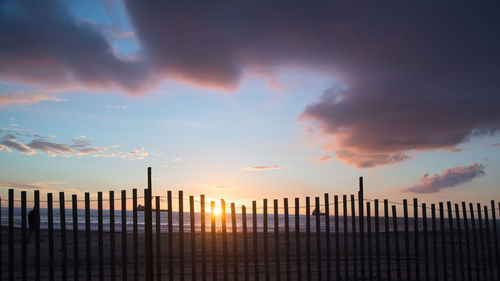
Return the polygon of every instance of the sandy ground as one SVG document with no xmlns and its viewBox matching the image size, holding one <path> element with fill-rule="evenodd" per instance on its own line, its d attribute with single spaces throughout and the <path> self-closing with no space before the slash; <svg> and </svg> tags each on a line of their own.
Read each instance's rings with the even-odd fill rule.
<svg viewBox="0 0 500 281">
<path fill-rule="evenodd" d="M 186 280 L 191 280 L 192 263 L 194 257 L 197 280 L 201 280 L 202 263 L 201 248 L 201 234 L 197 233 L 195 239 L 195 256 L 191 255 L 191 233 L 186 233 L 184 237 L 184 269 Z M 41 280 L 48 280 L 49 270 L 49 238 L 46 230 L 41 230 Z M 60 281 L 62 274 L 62 252 L 60 231 L 54 230 L 54 258 L 55 279 Z M 21 262 L 21 229 L 15 229 L 14 236 L 14 266 L 15 280 L 21 280 L 22 267 Z M 112 280 L 110 241 L 110 234 L 105 232 L 103 236 L 103 268 L 105 280 Z M 98 243 L 98 232 L 91 232 L 91 271 L 93 280 L 98 280 L 99 272 Z M 1 280 L 8 280 L 8 229 L 3 226 L 1 234 L 2 256 L 1 266 L 2 276 Z M 73 231 L 67 231 L 67 274 L 68 280 L 73 280 L 75 264 L 74 254 Z M 275 235 L 271 231 L 268 235 L 267 255 L 269 263 L 270 279 L 276 280 Z M 168 280 L 168 236 L 163 232 L 160 238 L 161 250 L 161 280 Z M 80 280 L 85 280 L 87 267 L 85 253 L 85 232 L 79 231 L 78 235 L 79 243 L 79 272 Z M 218 232 L 216 240 L 216 250 L 217 280 L 223 280 L 224 274 L 223 244 L 222 234 Z M 122 280 L 122 233 L 116 233 L 115 244 L 115 272 L 116 280 Z M 175 280 L 180 280 L 181 265 L 179 235 L 174 232 L 173 239 L 173 268 Z M 258 260 L 260 280 L 265 280 L 265 259 L 264 236 L 260 232 L 257 239 L 258 245 L 258 252 L 256 256 Z M 128 280 L 134 280 L 133 245 L 133 233 L 128 233 L 126 238 L 127 248 L 127 265 Z M 291 280 L 297 280 L 297 263 L 295 235 L 292 231 L 290 235 L 289 257 L 291 268 Z M 28 280 L 33 280 L 35 272 L 35 240 L 33 235 L 31 243 L 27 245 L 27 258 Z M 139 280 L 144 280 L 145 266 L 145 257 L 144 253 L 145 243 L 143 234 L 138 235 L 138 270 Z M 234 280 L 233 236 L 228 232 L 227 237 L 227 272 L 229 280 Z M 239 279 L 244 281 L 244 250 L 243 235 L 239 233 L 237 237 L 238 263 Z M 313 280 L 317 280 L 317 253 L 316 234 L 311 232 L 311 275 Z M 206 259 L 207 280 L 212 280 L 212 250 L 211 233 L 206 233 Z M 286 279 L 286 250 L 285 235 L 281 233 L 279 237 L 280 255 L 280 266 L 281 278 Z M 255 280 L 253 245 L 253 234 L 249 231 L 248 239 L 249 279 Z M 301 236 L 301 257 L 302 279 L 306 280 L 307 268 L 306 237 L 304 232 Z M 401 256 L 402 280 L 406 280 L 406 261 L 404 233 L 399 232 L 399 244 Z M 383 280 L 387 280 L 386 272 L 385 243 L 385 234 L 381 233 L 380 242 L 381 256 L 380 261 Z M 326 235 L 322 234 L 321 238 L 322 268 L 322 279 L 327 281 L 326 268 Z M 336 260 L 335 235 L 331 234 L 331 259 L 332 279 L 336 276 Z M 339 238 L 340 246 L 338 250 L 340 258 L 340 276 L 344 280 L 344 238 L 341 233 Z M 348 239 L 349 280 L 354 280 L 354 273 L 352 253 L 352 235 Z M 420 233 L 419 243 L 421 280 L 425 278 L 423 251 L 423 237 Z M 395 254 L 395 243 L 391 242 L 391 257 L 392 279 L 396 280 L 397 276 Z M 446 239 L 449 278 L 451 281 L 451 239 Z M 429 261 L 432 277 L 434 265 L 431 233 L 429 233 Z M 158 237 L 154 236 L 153 248 L 155 257 L 153 267 L 156 281 L 157 273 L 156 242 Z M 459 262 L 458 242 L 455 242 L 456 269 L 459 277 L 461 266 Z M 375 237 L 372 233 L 372 259 L 374 273 L 376 268 L 375 247 Z M 357 259 L 357 280 L 361 280 L 359 255 Z M 410 254 L 414 253 L 413 234 L 410 234 Z M 441 258 L 441 240 L 438 232 L 438 258 Z M 475 270 L 475 256 L 471 255 L 472 269 Z M 463 254 L 466 269 L 467 261 L 464 243 Z M 415 261 L 412 256 L 411 263 L 412 272 L 415 269 Z M 366 276 L 368 279 L 368 257 L 366 257 Z M 441 273 L 443 264 L 439 259 L 438 264 Z M 365 254 L 368 254 L 367 239 L 365 245 Z M 485 241 L 485 246 L 494 245 Z M 359 233 L 357 238 L 359 254 Z M 480 280 L 488 280 L 481 275 Z M 483 254 L 479 247 L 479 255 Z M 480 263 L 481 274 L 483 264 Z M 415 279 L 415 271 L 411 279 Z M 489 263 L 486 258 L 487 268 Z M 493 248 L 493 258 L 495 253 Z"/>
</svg>

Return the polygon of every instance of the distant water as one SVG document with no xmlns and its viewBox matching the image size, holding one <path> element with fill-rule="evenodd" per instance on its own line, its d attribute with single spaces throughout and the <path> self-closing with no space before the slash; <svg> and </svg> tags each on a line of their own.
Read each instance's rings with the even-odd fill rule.
<svg viewBox="0 0 500 281">
<path fill-rule="evenodd" d="M 48 229 L 48 224 L 47 209 L 41 207 L 40 212 L 40 225 L 42 229 Z M 91 230 L 98 230 L 98 211 L 92 209 L 90 212 L 90 218 Z M 85 210 L 79 208 L 78 213 L 78 226 L 79 230 L 85 230 Z M 73 229 L 73 218 L 72 209 L 66 209 L 66 227 L 69 231 Z M 8 207 L 1 207 L 1 226 L 8 226 Z M 115 232 L 121 232 L 121 210 L 115 210 Z M 14 208 L 14 224 L 17 228 L 21 226 L 21 208 Z M 104 231 L 109 231 L 109 226 L 110 218 L 108 210 L 103 210 L 103 227 Z M 166 233 L 168 221 L 166 212 L 162 212 L 160 218 L 161 231 Z M 59 209 L 53 209 L 54 229 L 60 229 L 60 216 Z M 184 216 L 184 232 L 190 232 L 190 213 L 185 211 Z M 133 225 L 133 215 L 132 211 L 127 211 L 127 232 L 132 231 Z M 173 229 L 176 233 L 179 229 L 178 219 L 179 217 L 179 212 L 172 212 Z M 144 212 L 138 212 L 138 228 L 140 232 L 144 231 Z M 306 215 L 299 215 L 300 232 L 306 232 Z M 274 214 L 268 214 L 268 232 L 274 232 Z M 257 214 L 257 228 L 259 232 L 263 232 L 263 214 Z M 289 215 L 289 228 L 291 232 L 295 231 L 295 215 Z M 200 217 L 200 213 L 195 213 L 195 227 L 196 231 L 201 231 Z M 285 224 L 284 215 L 280 214 L 278 217 L 280 231 L 285 231 Z M 253 229 L 252 218 L 252 214 L 247 214 L 247 228 L 250 233 Z M 236 214 L 237 228 L 239 232 L 242 231 L 242 218 L 241 214 Z M 210 212 L 206 213 L 206 232 L 211 230 Z M 227 213 L 226 218 L 228 232 L 232 231 L 231 218 L 230 213 Z M 316 232 L 316 217 L 311 215 L 311 232 Z M 379 226 L 380 232 L 384 232 L 385 228 L 385 222 L 383 217 L 379 218 Z M 330 231 L 335 232 L 335 218 L 331 214 L 330 219 Z M 344 229 L 343 216 L 339 216 L 339 231 L 343 233 Z M 404 220 L 400 217 L 398 220 L 398 230 L 404 231 Z M 326 231 L 325 221 L 325 217 L 321 215 L 321 232 Z M 217 215 L 216 220 L 217 230 L 221 230 L 221 218 Z M 350 233 L 352 230 L 352 219 L 349 215 L 347 227 Z M 414 223 L 413 218 L 409 218 L 409 230 L 414 231 Z M 423 220 L 419 217 L 419 232 L 423 229 Z M 371 220 L 373 233 L 375 231 L 374 216 Z M 392 218 L 389 218 L 390 231 L 393 231 Z M 356 217 L 356 231 L 359 231 L 359 221 Z M 155 228 L 156 216 L 153 211 L 153 226 Z M 445 228 L 449 229 L 448 219 L 445 219 Z M 431 229 L 431 222 L 428 217 L 428 228 Z M 440 228 L 439 218 L 437 220 L 437 227 Z M 456 219 L 453 220 L 454 226 L 456 229 Z M 460 227 L 464 227 L 462 219 Z M 365 231 L 367 223 L 365 217 Z M 469 219 L 469 230 L 471 228 Z"/>
</svg>

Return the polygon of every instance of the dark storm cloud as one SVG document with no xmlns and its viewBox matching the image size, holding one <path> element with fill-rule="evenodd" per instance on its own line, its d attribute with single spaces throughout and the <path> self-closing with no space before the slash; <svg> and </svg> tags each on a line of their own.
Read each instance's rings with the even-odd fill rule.
<svg viewBox="0 0 500 281">
<path fill-rule="evenodd" d="M 145 63 L 129 59 L 119 58 L 114 52 L 111 46 L 95 26 L 87 21 L 74 19 L 58 0 L 36 1 L 17 0 L 15 1 L 1 1 L 0 7 L 0 77 L 41 85 L 52 88 L 80 87 L 103 88 L 119 87 L 130 92 L 135 92 L 145 87 L 149 71 L 145 68 Z"/>
<path fill-rule="evenodd" d="M 452 168 L 445 169 L 441 174 L 435 174 L 432 176 L 426 173 L 424 176 L 422 176 L 417 184 L 408 188 L 404 190 L 404 192 L 423 193 L 434 193 L 439 191 L 440 189 L 445 188 L 457 186 L 471 181 L 475 178 L 485 175 L 484 166 L 480 164 L 473 162 L 470 166 L 466 166 L 458 165 Z"/>
</svg>

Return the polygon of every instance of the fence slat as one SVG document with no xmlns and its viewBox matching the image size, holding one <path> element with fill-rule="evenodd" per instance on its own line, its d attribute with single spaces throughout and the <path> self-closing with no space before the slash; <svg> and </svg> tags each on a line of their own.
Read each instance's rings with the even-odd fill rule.
<svg viewBox="0 0 500 281">
<path fill-rule="evenodd" d="M 211 200 L 211 233 L 212 253 L 212 279 L 213 281 L 217 280 L 217 261 L 216 256 L 217 258 L 216 247 L 216 223 L 215 206 L 215 202 Z"/>
<path fill-rule="evenodd" d="M 485 206 L 483 206 L 484 210 L 485 226 L 486 237 L 486 241 L 488 256 L 488 268 L 490 279 L 490 280 L 494 280 L 493 277 L 493 258 L 491 249 L 492 249 L 491 245 L 490 234 L 490 229 L 488 215 L 488 208 L 485 204 Z"/>
<path fill-rule="evenodd" d="M 235 204 L 231 202 L 231 220 L 232 228 L 233 248 L 233 264 L 234 268 L 233 270 L 234 276 L 234 280 L 237 281 L 239 276 L 239 272 L 238 267 L 239 263 L 238 262 L 238 251 L 237 230 L 236 217 Z"/>
<path fill-rule="evenodd" d="M 493 236 L 495 248 L 496 266 L 496 275 L 497 279 L 500 279 L 500 259 L 499 246 L 498 239 L 499 239 L 497 231 L 496 211 L 495 202 L 494 200 L 491 200 L 491 208 L 492 220 Z"/>
<path fill-rule="evenodd" d="M 368 264 L 368 280 L 372 281 L 374 276 L 373 272 L 372 255 L 372 236 L 371 215 L 371 206 L 370 202 L 366 202 L 366 208 L 367 236 L 367 240 L 368 254 L 367 252 L 368 258 L 367 260 Z"/>
<path fill-rule="evenodd" d="M 409 229 L 408 212 L 408 208 L 407 201 L 405 198 L 403 201 L 403 205 L 404 225 L 404 230 L 405 236 L 404 234 L 405 245 L 406 265 L 407 280 L 411 280 L 411 276 L 410 247 Z"/>
<path fill-rule="evenodd" d="M 306 273 L 307 281 L 311 281 L 312 277 L 311 270 L 311 254 L 310 247 L 311 249 L 310 236 L 310 230 L 311 226 L 310 219 L 310 212 L 311 214 L 310 207 L 310 197 L 306 197 Z"/>
<path fill-rule="evenodd" d="M 78 281 L 80 273 L 79 272 L 79 265 L 80 261 L 79 252 L 79 237 L 78 216 L 78 204 L 77 195 L 73 193 L 72 198 L 72 204 L 73 226 L 73 257 L 74 261 L 73 270 L 73 276 L 75 281 Z"/>
<path fill-rule="evenodd" d="M 156 240 L 155 238 L 156 246 L 156 279 L 157 281 L 161 281 L 162 273 L 162 264 L 161 243 L 162 245 L 161 238 L 161 203 L 160 196 L 155 196 L 155 220 Z"/>
<path fill-rule="evenodd" d="M 388 200 L 384 198 L 384 216 L 385 236 L 386 256 L 386 276 L 387 280 L 392 280 L 391 268 L 390 251 L 390 243 L 389 214 L 389 209 Z"/>
<path fill-rule="evenodd" d="M 351 222 L 352 230 L 351 234 L 352 238 L 352 247 L 353 245 L 352 257 L 354 280 L 358 280 L 357 255 L 357 245 L 356 224 L 356 210 L 355 197 L 352 193 L 351 195 Z"/>
<path fill-rule="evenodd" d="M 2 279 L 4 275 L 3 272 L 3 254 L 0 254 L 0 280 L 4 280 Z M 2 244 L 3 243 L 2 236 L 2 230 L 0 230 L 0 253 L 3 253 L 3 249 Z M 0 196 L 0 226 L 2 223 L 2 203 L 2 199 Z"/>
<path fill-rule="evenodd" d="M 257 223 L 257 203 L 256 201 L 252 201 L 252 224 L 253 230 L 252 234 L 253 238 L 253 253 L 254 273 L 254 280 L 258 281 L 259 279 L 259 274 L 258 253 L 258 245 L 257 230 L 258 232 Z"/>
<path fill-rule="evenodd" d="M 178 191 L 178 216 L 179 224 L 178 222 L 179 228 L 179 257 L 180 281 L 184 281 L 185 270 L 184 257 L 184 219 L 183 221 L 184 216 L 184 212 L 183 203 L 184 203 L 183 196 L 183 191 Z"/>
<path fill-rule="evenodd" d="M 15 276 L 14 267 L 14 191 L 13 189 L 9 189 L 8 195 L 9 205 L 8 207 L 9 209 L 8 213 L 9 219 L 8 243 L 9 263 L 9 279 L 10 281 L 14 281 Z"/>
<path fill-rule="evenodd" d="M 85 194 L 85 240 L 86 262 L 86 280 L 88 281 L 92 280 L 92 267 L 91 246 L 91 234 L 90 213 L 90 195 L 87 191 Z"/>
<path fill-rule="evenodd" d="M 291 280 L 291 273 L 290 254 L 291 256 L 290 249 L 289 226 L 289 215 L 288 202 L 288 198 L 284 198 L 284 213 L 285 233 L 285 247 L 286 267 L 286 280 L 289 281 Z"/>
<path fill-rule="evenodd" d="M 477 215 L 478 221 L 479 239 L 481 254 L 481 262 L 484 280 L 486 280 L 487 276 L 486 261 L 486 254 L 484 238 L 483 225 L 482 216 L 481 209 L 482 211 L 481 204 L 477 202 L 477 207 L 478 217 Z"/>
<path fill-rule="evenodd" d="M 268 216 L 267 199 L 263 199 L 263 229 L 264 251 L 264 255 L 265 275 L 265 280 L 268 281 L 270 280 L 269 264 L 268 241 Z"/>
<path fill-rule="evenodd" d="M 340 236 L 339 229 L 339 216 L 338 195 L 334 195 L 334 212 L 335 220 L 334 218 L 335 230 L 335 252 L 336 258 L 335 256 L 336 262 L 335 260 L 336 266 L 336 280 L 340 280 L 341 278 L 340 265 L 340 247 L 339 234 Z"/>
<path fill-rule="evenodd" d="M 167 191 L 167 201 L 168 207 L 167 211 L 168 223 L 167 229 L 168 235 L 168 263 L 169 277 L 169 281 L 173 281 L 174 280 L 174 276 L 173 255 L 173 223 L 172 216 L 173 210 L 172 197 L 172 193 L 171 191 Z"/>
<path fill-rule="evenodd" d="M 109 256 L 110 254 L 110 277 L 112 281 L 116 281 L 116 258 L 115 229 L 115 218 L 114 195 L 114 191 L 110 190 L 109 193 L 109 225 L 110 251 Z"/>
<path fill-rule="evenodd" d="M 61 261 L 62 281 L 67 280 L 67 250 L 66 227 L 65 204 L 65 199 L 64 192 L 59 192 L 60 218 L 60 223 L 61 245 Z M 37 203 L 39 196 L 38 192 L 35 191 L 35 204 L 38 205 L 35 209 L 39 209 L 39 202 Z M 36 274 L 38 276 L 37 281 L 40 276 L 40 271 L 39 267 L 41 263 L 38 261 L 37 265 Z M 39 260 L 40 254 L 39 251 L 39 242 L 38 242 L 37 249 L 37 260 Z M 39 235 L 39 230 L 38 231 L 36 241 L 40 240 Z M 39 214 L 39 210 L 35 212 Z M 38 230 L 39 228 L 39 223 L 38 225 Z M 36 217 L 39 218 L 39 215 Z"/>
<path fill-rule="evenodd" d="M 275 272 L 276 277 L 274 278 L 278 281 L 281 280 L 280 269 L 280 257 L 279 236 L 279 228 L 278 207 L 278 200 L 274 198 L 274 235 L 275 239 L 274 243 L 275 249 Z"/>
<path fill-rule="evenodd" d="M 427 207 L 425 203 L 423 203 L 421 209 L 422 207 L 422 213 L 423 231 L 422 229 L 423 234 L 424 254 L 425 279 L 426 281 L 430 281 L 430 275 L 431 277 L 430 270 L 429 255 L 428 234 L 427 210 Z"/>
<path fill-rule="evenodd" d="M 431 204 L 431 224 L 432 228 L 433 246 L 433 259 L 434 263 L 433 266 L 434 276 L 434 280 L 439 280 L 439 276 L 438 257 L 437 234 L 436 215 L 436 208 L 435 204 Z"/>
<path fill-rule="evenodd" d="M 449 226 L 449 234 L 451 246 L 450 247 L 451 256 L 452 270 L 452 280 L 457 280 L 456 275 L 456 261 L 455 257 L 454 240 L 454 233 L 453 220 L 451 202 L 447 201 L 448 216 Z"/>
<path fill-rule="evenodd" d="M 330 233 L 330 218 L 329 201 L 329 197 L 328 192 L 324 194 L 325 215 L 326 245 L 325 244 L 326 250 L 326 266 L 327 280 L 332 280 L 331 273 L 331 254 Z"/>
<path fill-rule="evenodd" d="M 347 212 L 348 208 L 347 204 L 348 204 L 346 195 L 343 195 L 343 218 L 344 238 L 344 280 L 349 280 L 349 263 L 348 258 L 349 260 L 348 243 L 348 219 Z"/>
<path fill-rule="evenodd" d="M 462 205 L 462 210 L 464 225 L 464 229 L 466 245 L 467 268 L 467 275 L 468 279 L 466 280 L 472 280 L 472 266 L 471 255 L 472 255 L 471 251 L 469 233 L 469 226 L 467 218 L 467 215 L 466 204 L 463 200 Z"/>
<path fill-rule="evenodd" d="M 321 223 L 320 217 L 321 219 L 320 199 L 319 197 L 315 197 L 315 202 L 316 214 L 315 218 L 316 234 L 316 248 L 317 256 L 316 260 L 317 266 L 317 279 L 318 281 L 322 281 L 322 260 L 321 247 L 322 249 L 321 240 L 321 228 L 320 221 Z"/>
<path fill-rule="evenodd" d="M 244 280 L 247 281 L 249 280 L 249 259 L 248 238 L 248 232 L 247 225 L 246 208 L 244 204 L 242 207 L 242 225 L 243 231 L 244 251 Z"/>
<path fill-rule="evenodd" d="M 221 220 L 222 226 L 223 256 L 223 280 L 226 281 L 228 280 L 228 252 L 227 239 L 226 218 L 226 205 L 224 199 L 221 199 Z"/>
<path fill-rule="evenodd" d="M 26 208 L 27 208 L 26 203 L 26 191 L 21 191 L 21 238 L 22 246 L 21 252 L 22 274 L 22 280 L 25 281 L 27 280 L 27 245 L 26 228 L 27 224 L 26 219 L 27 215 Z M 50 227 L 52 220 L 52 195 L 47 194 L 47 203 L 49 222 L 49 233 L 50 231 Z M 51 264 L 53 269 L 53 254 L 52 257 L 52 262 Z M 49 234 L 49 239 L 53 238 L 53 236 Z M 51 260 L 49 256 L 49 264 Z M 50 246 L 50 240 L 49 243 Z M 50 253 L 50 248 L 49 251 Z"/>
<path fill-rule="evenodd" d="M 103 213 L 102 196 L 102 192 L 98 192 L 98 245 L 98 265 L 99 281 L 103 281 L 104 279 L 104 265 L 103 244 Z"/>
<path fill-rule="evenodd" d="M 133 259 L 134 277 L 134 281 L 138 281 L 139 279 L 138 248 L 138 223 L 137 202 L 137 189 L 133 189 L 132 191 L 133 203 L 132 202 L 133 208 Z"/>
<path fill-rule="evenodd" d="M 153 260 L 152 237 L 152 199 L 151 190 L 152 189 L 148 188 L 144 190 L 144 209 L 143 213 L 144 217 L 145 238 L 144 236 L 145 248 L 145 279 L 148 281 L 153 281 Z M 150 186 L 150 170 L 148 167 L 148 186 Z"/>
<path fill-rule="evenodd" d="M 365 259 L 364 242 L 365 244 L 364 237 L 364 212 L 363 207 L 364 209 L 363 181 L 363 177 L 359 177 L 359 184 L 358 201 L 359 211 L 358 209 L 359 217 L 358 216 L 359 224 L 359 232 L 360 260 L 360 264 L 361 280 L 366 280 L 365 269 Z"/>
<path fill-rule="evenodd" d="M 35 199 L 34 197 L 35 209 L 35 217 L 37 221 L 36 220 L 35 229 L 35 279 L 36 281 L 40 281 L 41 278 L 40 273 L 40 191 L 36 190 L 34 191 Z"/>
<path fill-rule="evenodd" d="M 441 238 L 440 243 L 441 241 L 441 254 L 442 268 L 443 280 L 446 281 L 448 280 L 447 267 L 447 263 L 446 242 L 447 242 L 446 235 L 445 225 L 444 212 L 444 207 L 443 202 L 439 202 L 440 227 Z"/>
<path fill-rule="evenodd" d="M 392 204 L 392 208 L 393 228 L 394 238 L 395 250 L 396 262 L 397 276 L 397 280 L 400 281 L 402 280 L 401 271 L 400 253 L 399 240 L 398 234 L 399 232 L 397 224 L 397 219 L 396 206 Z"/>
<path fill-rule="evenodd" d="M 415 273 L 415 280 L 418 281 L 420 280 L 420 268 L 419 247 L 419 232 L 418 215 L 419 217 L 418 210 L 418 199 L 414 197 L 413 201 L 414 213 L 413 217 L 414 221 L 414 236 L 413 234 L 414 240 L 414 253 Z"/>
<path fill-rule="evenodd" d="M 455 203 L 455 216 L 457 228 L 457 232 L 458 238 L 457 236 L 459 260 L 461 280 L 465 280 L 465 269 L 463 253 L 463 245 L 461 225 L 460 216 L 459 205 Z"/>
<path fill-rule="evenodd" d="M 122 269 L 122 281 L 127 281 L 128 268 L 127 257 L 127 205 L 126 190 L 122 190 L 121 193 L 121 218 L 122 234 L 121 238 L 122 254 L 122 261 L 121 265 Z"/>
<path fill-rule="evenodd" d="M 296 262 L 297 280 L 300 281 L 302 280 L 302 274 L 301 257 L 302 259 L 301 252 L 301 248 L 300 219 L 300 205 L 299 198 L 295 198 L 295 237 L 296 243 L 295 241 L 296 247 Z"/>
<path fill-rule="evenodd" d="M 193 196 L 189 196 L 190 210 L 190 228 L 191 246 L 191 280 L 194 281 L 196 280 L 196 234 L 195 223 L 194 202 L 194 198 Z M 157 212 L 158 216 L 159 212 Z"/>
<path fill-rule="evenodd" d="M 55 276 L 54 275 L 54 242 L 53 221 L 53 197 L 52 193 L 48 193 L 47 196 L 47 206 L 48 224 L 48 228 L 49 250 L 48 248 L 49 256 L 49 280 L 54 280 Z M 20 195 L 27 194 L 24 192 Z M 24 219 L 25 215 L 24 213 L 23 217 Z M 24 271 L 23 274 L 25 274 Z M 25 270 L 24 268 L 23 271 Z"/>
<path fill-rule="evenodd" d="M 206 281 L 207 279 L 206 257 L 206 224 L 205 203 L 205 195 L 201 194 L 203 195 L 200 195 L 200 214 L 201 236 L 201 248 L 202 270 L 202 281 Z"/>
<path fill-rule="evenodd" d="M 374 203 L 374 208 L 375 222 L 374 220 L 375 226 L 375 242 L 376 262 L 376 269 L 377 281 L 381 281 L 382 280 L 381 267 L 381 259 L 380 238 L 380 231 L 379 210 L 379 200 L 375 198 Z"/>
<path fill-rule="evenodd" d="M 472 203 L 469 203 L 469 209 L 471 217 L 471 229 L 473 237 L 473 244 L 475 260 L 475 268 L 477 280 L 481 280 L 480 276 L 479 255 L 476 226 L 474 212 L 474 208 Z"/>
</svg>

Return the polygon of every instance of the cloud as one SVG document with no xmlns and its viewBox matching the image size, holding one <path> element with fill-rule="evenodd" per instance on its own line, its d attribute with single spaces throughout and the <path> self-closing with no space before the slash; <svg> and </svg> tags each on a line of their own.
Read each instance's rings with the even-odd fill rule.
<svg viewBox="0 0 500 281">
<path fill-rule="evenodd" d="M 255 166 L 244 168 L 244 170 L 251 171 L 256 171 L 273 170 L 279 170 L 289 168 L 286 166 L 270 165 L 272 166 Z"/>
<path fill-rule="evenodd" d="M 500 143 L 495 143 L 497 144 L 492 144 L 491 147 L 500 148 Z"/>
<path fill-rule="evenodd" d="M 2 136 L 0 143 L 0 150 L 5 150 L 9 152 L 13 150 L 30 155 L 37 153 L 34 151 L 28 146 L 22 143 L 18 142 L 15 136 L 10 134 L 9 134 Z"/>
<path fill-rule="evenodd" d="M 2 13 L 0 20 L 0 36 L 2 40 L 0 47 L 0 77 L 50 88 L 66 88 L 80 87 L 98 89 L 119 88 L 131 93 L 144 89 L 150 81 L 151 69 L 146 67 L 146 61 L 119 57 L 106 39 L 107 33 L 102 29 L 87 20 L 81 20 L 73 17 L 60 1 L 52 0 L 36 3 L 26 0 L 14 0 L 2 3 Z"/>
<path fill-rule="evenodd" d="M 34 190 L 39 189 L 43 189 L 43 186 L 41 186 L 38 184 L 18 182 L 0 182 L 0 186 L 3 187 L 8 188 L 21 189 L 26 190 L 24 189 Z"/>
<path fill-rule="evenodd" d="M 457 186 L 471 181 L 475 178 L 480 177 L 486 174 L 484 170 L 484 165 L 474 162 L 469 166 L 456 165 L 455 167 L 446 169 L 440 174 L 435 173 L 432 177 L 427 173 L 422 176 L 417 184 L 406 189 L 402 192 L 425 193 L 437 193 L 440 189 Z"/>
<path fill-rule="evenodd" d="M 6 188 L 10 188 L 24 190 L 43 190 L 46 192 L 50 192 L 63 191 L 67 193 L 80 193 L 81 191 L 70 185 L 64 181 L 48 181 L 44 182 L 0 182 L 0 187 Z"/>
<path fill-rule="evenodd" d="M 49 101 L 62 102 L 66 100 L 64 99 L 53 95 L 41 94 L 18 93 L 8 93 L 4 92 L 0 94 L 0 107 L 9 105 L 14 104 L 27 104 L 25 105 L 34 104 L 43 101 Z"/>
<path fill-rule="evenodd" d="M 322 155 L 317 157 L 316 158 L 316 163 L 323 163 L 329 161 L 333 158 L 331 155 Z"/>
<path fill-rule="evenodd" d="M 128 154 L 129 154 L 131 158 L 129 159 L 136 160 L 141 160 L 148 156 L 149 154 L 150 153 L 146 152 L 144 148 L 140 147 L 141 148 L 136 148 L 129 152 Z"/>
<path fill-rule="evenodd" d="M 128 109 L 128 106 L 124 105 L 106 105 L 106 108 L 111 109 L 121 109 L 125 110 Z"/>
</svg>

